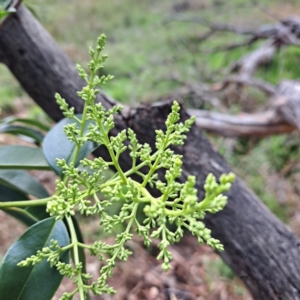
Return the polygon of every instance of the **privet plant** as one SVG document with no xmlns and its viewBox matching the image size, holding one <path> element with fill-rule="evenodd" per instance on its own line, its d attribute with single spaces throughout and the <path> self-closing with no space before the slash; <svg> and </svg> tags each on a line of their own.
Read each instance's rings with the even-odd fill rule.
<svg viewBox="0 0 300 300">
<path fill-rule="evenodd" d="M 96 295 L 116 293 L 107 283 L 108 278 L 112 276 L 117 260 L 127 260 L 131 253 L 126 246 L 126 242 L 132 239 L 134 231 L 143 238 L 145 246 L 151 245 L 151 237 L 160 239 L 158 259 L 162 261 L 162 268 L 166 271 L 170 269 L 171 253 L 168 249 L 169 245 L 179 241 L 186 229 L 196 236 L 200 244 L 204 242 L 215 249 L 224 250 L 219 241 L 211 237 L 211 233 L 200 220 L 204 218 L 206 212 L 216 213 L 224 208 L 227 197 L 222 194 L 228 191 L 234 178 L 234 174 L 222 175 L 218 183 L 213 175 L 209 174 L 204 185 L 205 197 L 202 201 L 198 200 L 194 176 L 188 176 L 186 183 L 179 183 L 178 179 L 181 175 L 182 157 L 169 148 L 183 144 L 187 133 L 194 122 L 194 116 L 183 123 L 179 122 L 179 106 L 177 102 L 173 103 L 172 110 L 165 123 L 166 131 L 156 130 L 155 152 L 146 144 L 140 144 L 131 129 L 121 131 L 117 136 L 110 136 L 110 132 L 114 127 L 114 115 L 122 110 L 122 106 L 116 106 L 108 110 L 95 101 L 99 86 L 107 83 L 113 76 L 97 76 L 98 71 L 102 68 L 107 56 L 101 54 L 105 44 L 105 35 L 99 37 L 96 50 L 90 48 L 89 53 L 91 57 L 88 67 L 90 71 L 89 76 L 82 67 L 77 66 L 80 77 L 88 84 L 77 94 L 84 100 L 84 109 L 82 115 L 74 115 L 74 108 L 69 108 L 66 102 L 57 94 L 56 99 L 65 116 L 63 130 L 72 147 L 67 156 L 57 157 L 55 166 L 51 163 L 50 154 L 47 148 L 51 137 L 51 130 L 43 143 L 45 157 L 60 177 L 57 181 L 55 194 L 42 199 L 1 202 L 0 207 L 10 213 L 18 213 L 26 206 L 26 213 L 37 220 L 11 248 L 5 256 L 0 272 L 0 294 L 6 293 L 13 285 L 22 284 L 22 289 L 15 299 L 30 299 L 24 294 L 41 299 L 51 299 L 63 276 L 70 278 L 75 286 L 74 290 L 61 296 L 63 300 L 71 299 L 78 292 L 81 300 L 85 299 L 90 291 Z M 116 236 L 114 245 L 99 240 L 90 245 L 84 243 L 75 217 L 76 212 L 88 216 L 95 215 L 99 216 L 100 224 L 106 232 L 111 232 L 114 226 L 122 224 L 124 231 Z M 91 275 L 86 272 L 84 264 L 84 252 L 88 252 L 103 261 L 98 280 L 93 281 Z M 36 280 L 48 278 L 47 287 L 51 289 L 48 295 L 44 288 L 42 295 L 31 291 L 36 288 L 34 284 L 27 286 L 32 272 L 36 274 Z M 106 147 L 110 157 L 107 161 L 100 157 L 91 160 L 85 157 L 97 146 Z M 130 170 L 123 171 L 119 163 L 119 157 L 128 149 L 132 162 Z M 107 208 L 117 201 L 122 204 L 118 214 L 110 215 Z M 11 268 L 15 272 L 21 272 L 27 283 L 19 282 L 17 278 L 10 276 Z M 136 216 L 140 206 L 144 207 L 144 220 L 140 222 Z M 148 191 L 148 187 L 155 188 L 159 191 L 159 196 L 155 197 Z M 158 179 L 158 172 L 161 168 L 165 170 L 164 180 Z M 39 219 L 41 209 L 46 209 L 48 216 Z M 109 167 L 115 170 L 115 175 L 107 175 Z M 52 284 L 51 277 L 55 275 L 58 281 Z M 170 229 L 169 224 L 177 225 L 175 230 Z M 35 206 L 40 209 L 37 214 L 34 210 Z M 30 250 L 26 250 L 24 245 L 30 245 Z M 72 263 L 68 262 L 70 252 Z M 43 240 L 32 245 L 38 239 Z M 42 263 L 44 268 L 38 269 Z"/>
</svg>

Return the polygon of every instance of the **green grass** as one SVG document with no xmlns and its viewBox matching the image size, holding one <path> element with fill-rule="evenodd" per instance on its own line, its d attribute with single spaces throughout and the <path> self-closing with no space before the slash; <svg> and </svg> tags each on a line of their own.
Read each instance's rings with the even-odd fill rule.
<svg viewBox="0 0 300 300">
<path fill-rule="evenodd" d="M 214 260 L 205 260 L 204 258 L 204 264 L 207 278 L 209 282 L 213 282 L 215 278 L 223 278 L 229 281 L 233 280 L 234 276 L 234 274 L 232 270 L 218 257 Z"/>
<path fill-rule="evenodd" d="M 110 54 L 104 72 L 114 74 L 115 80 L 103 89 L 118 101 L 134 104 L 142 102 L 156 101 L 162 97 L 168 95 L 181 86 L 173 78 L 183 81 L 193 82 L 221 80 L 222 76 L 221 71 L 232 62 L 236 60 L 256 45 L 249 48 L 240 48 L 229 52 L 207 53 L 216 47 L 240 41 L 242 37 L 229 33 L 219 33 L 203 43 L 199 43 L 198 38 L 208 29 L 204 26 L 194 22 L 185 22 L 181 20 L 197 18 L 203 20 L 220 23 L 227 22 L 238 26 L 253 27 L 253 17 L 257 24 L 270 21 L 269 17 L 262 11 L 254 7 L 249 1 L 241 0 L 223 1 L 222 5 L 217 5 L 215 1 L 209 0 L 204 3 L 194 0 L 187 1 L 191 5 L 185 10 L 177 11 L 183 1 L 150 1 L 128 0 L 96 1 L 88 0 L 58 1 L 27 0 L 26 1 L 39 17 L 40 21 L 60 44 L 76 62 L 85 64 L 88 59 L 86 48 L 95 43 L 96 38 L 102 33 L 107 34 L 108 40 L 106 51 Z M 289 55 L 292 50 L 279 54 L 283 61 L 279 68 L 276 64 L 260 72 L 258 76 L 271 78 L 272 83 L 276 81 L 273 77 L 289 73 L 288 79 L 299 73 L 296 62 L 298 48 L 293 55 Z M 0 103 L 6 99 L 11 99 L 16 96 L 13 86 L 0 91 Z M 259 4 L 267 6 L 280 1 L 264 0 Z M 0 86 L 9 86 L 5 83 L 6 73 L 3 81 L 0 77 Z M 292 72 L 290 66 L 294 68 Z"/>
<path fill-rule="evenodd" d="M 291 47 L 281 49 L 280 51 L 276 53 L 274 60 L 257 71 L 256 76 L 265 80 L 273 84 L 277 84 L 283 79 L 298 79 L 300 76 L 300 47 L 290 46 Z"/>
<path fill-rule="evenodd" d="M 289 185 L 292 189 L 297 184 L 294 180 L 294 175 L 300 171 L 293 172 L 292 170 L 286 174 L 280 175 L 286 166 L 290 163 L 300 161 L 300 141 L 298 132 L 285 135 L 276 135 L 260 139 L 238 139 L 234 144 L 232 150 L 228 153 L 225 138 L 213 139 L 217 148 L 236 172 L 268 207 L 274 214 L 284 222 L 287 223 L 290 217 L 294 212 L 289 199 L 294 196 L 290 194 L 284 194 L 284 201 L 278 198 L 277 192 L 280 184 L 285 186 Z M 270 178 L 272 178 L 278 182 L 271 181 Z"/>
<path fill-rule="evenodd" d="M 176 20 L 180 18 L 188 19 L 199 18 L 212 22 L 228 22 L 248 27 L 253 25 L 253 16 L 259 21 L 269 20 L 263 12 L 256 8 L 247 1 L 238 0 L 224 1 L 223 5 L 216 5 L 214 1 L 207 1 L 203 4 L 198 1 L 188 1 L 191 8 L 179 12 L 174 8 L 183 1 L 148 1 L 130 0 L 94 1 L 90 0 L 84 1 L 75 0 L 71 1 L 60 1 L 56 0 L 43 2 L 37 0 L 29 2 L 39 3 L 35 9 L 42 23 L 62 46 L 70 50 L 69 54 L 77 62 L 85 64 L 88 58 L 86 51 L 87 47 L 93 44 L 100 33 L 104 33 L 108 36 L 107 51 L 110 55 L 104 72 L 114 74 L 115 81 L 103 89 L 119 101 L 134 104 L 145 101 L 155 101 L 181 86 L 171 78 L 175 77 L 181 81 L 197 82 L 209 79 L 213 75 L 218 75 L 223 68 L 244 54 L 247 49 L 243 48 L 230 52 L 224 52 L 212 54 L 206 52 L 218 46 L 238 41 L 242 38 L 229 33 L 220 33 L 202 44 L 198 42 L 198 37 L 207 30 L 203 25 L 192 22 L 185 22 Z M 269 5 L 275 1 L 265 0 L 261 4 Z"/>
</svg>

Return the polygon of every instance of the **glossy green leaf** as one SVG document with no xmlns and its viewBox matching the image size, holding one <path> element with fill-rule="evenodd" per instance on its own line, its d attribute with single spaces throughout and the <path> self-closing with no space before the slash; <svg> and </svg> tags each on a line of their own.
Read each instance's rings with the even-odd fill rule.
<svg viewBox="0 0 300 300">
<path fill-rule="evenodd" d="M 26 118 L 19 118 L 12 116 L 10 116 L 3 119 L 2 122 L 3 123 L 7 124 L 20 123 L 32 126 L 37 128 L 40 130 L 44 131 L 48 131 L 52 128 L 50 126 L 39 121 L 34 119 Z"/>
<path fill-rule="evenodd" d="M 36 218 L 24 209 L 12 207 L 13 208 L 8 208 L 2 209 L 3 211 L 19 220 L 28 226 L 32 226 L 34 224 L 39 220 Z M 17 191 L 6 186 L 0 184 L 0 201 L 3 202 L 8 202 L 19 200 L 28 200 L 28 196 L 22 192 L 18 191 Z"/>
<path fill-rule="evenodd" d="M 49 195 L 42 185 L 28 173 L 23 171 L 9 170 L 0 170 L 0 201 L 4 202 L 8 202 L 20 200 L 29 200 L 27 193 L 38 197 L 43 198 L 48 197 Z M 49 215 L 46 211 L 46 206 L 36 206 L 38 207 L 18 208 L 7 208 L 3 209 L 6 213 L 16 218 L 28 226 L 32 225 L 39 221 L 49 217 Z"/>
<path fill-rule="evenodd" d="M 50 216 L 46 211 L 46 205 L 42 205 L 44 206 L 31 206 L 25 209 L 26 211 L 27 212 L 39 221 L 50 217 Z"/>
<path fill-rule="evenodd" d="M 17 191 L 21 192 L 25 194 L 29 194 L 37 197 L 38 198 L 44 198 L 49 197 L 49 195 L 45 188 L 34 178 L 27 172 L 22 170 L 0 170 L 0 184 L 1 184 Z"/>
<path fill-rule="evenodd" d="M 46 210 L 46 206 L 34 206 L 36 207 L 20 208 L 13 207 L 1 209 L 8 214 L 14 217 L 28 226 L 31 226 L 37 222 L 46 218 L 50 217 Z M 0 202 L 9 202 L 21 200 L 29 200 L 28 196 L 24 193 L 11 188 L 0 184 Z"/>
<path fill-rule="evenodd" d="M 32 147 L 24 146 L 19 146 L 13 145 L 15 146 L 4 146 L 0 147 L 0 169 L 25 169 L 46 170 L 50 170 L 48 163 L 45 158 L 43 152 L 41 148 Z"/>
<path fill-rule="evenodd" d="M 72 161 L 72 156 L 74 152 L 76 145 L 68 140 L 64 132 L 64 126 L 76 122 L 75 120 L 64 118 L 52 128 L 44 138 L 43 147 L 44 154 L 49 164 L 54 171 L 60 176 L 62 175 L 62 169 L 57 166 L 56 158 L 65 159 L 68 163 Z M 81 148 L 78 155 L 75 165 L 78 166 L 79 162 L 99 146 L 92 142 L 86 142 Z M 85 127 L 85 132 L 87 132 L 90 122 L 88 122 Z M 75 115 L 80 119 L 82 115 Z"/>
<path fill-rule="evenodd" d="M 33 225 L 39 221 L 39 220 L 29 213 L 24 209 L 19 208 L 15 207 L 11 207 L 9 208 L 3 208 L 2 210 L 9 215 L 15 218 L 23 223 L 27 226 L 29 227 Z"/>
<path fill-rule="evenodd" d="M 27 127 L 14 125 L 6 124 L 1 124 L 0 127 L 0 133 L 2 133 L 11 134 L 25 139 L 26 140 L 32 141 L 38 144 L 41 144 L 43 140 L 44 136 L 42 133 L 34 129 Z"/>
<path fill-rule="evenodd" d="M 3 202 L 8 202 L 20 200 L 27 200 L 29 199 L 26 193 L 8 187 L 2 184 L 0 184 L 0 201 Z"/>
<path fill-rule="evenodd" d="M 62 277 L 59 273 L 56 268 L 51 268 L 48 262 L 45 260 L 33 266 L 23 267 L 18 267 L 17 264 L 21 261 L 32 255 L 36 254 L 37 251 L 50 244 L 51 239 L 57 240 L 61 247 L 65 246 L 69 244 L 69 237 L 65 226 L 62 221 L 57 221 L 53 218 L 49 218 L 35 224 L 31 227 L 21 236 L 19 240 L 10 247 L 3 260 L 0 270 L 0 300 L 27 300 L 31 299 L 46 300 L 51 300 L 55 292 L 61 283 Z M 61 256 L 61 261 L 68 263 L 69 259 L 68 251 Z"/>
</svg>

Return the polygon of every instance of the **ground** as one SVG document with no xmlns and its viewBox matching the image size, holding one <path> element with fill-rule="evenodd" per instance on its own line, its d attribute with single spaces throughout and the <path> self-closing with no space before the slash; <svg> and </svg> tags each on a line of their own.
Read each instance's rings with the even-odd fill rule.
<svg viewBox="0 0 300 300">
<path fill-rule="evenodd" d="M 170 248 L 173 256 L 172 269 L 166 273 L 162 271 L 160 262 L 155 259 L 158 252 L 157 241 L 149 249 L 145 249 L 141 240 L 136 236 L 127 246 L 133 250 L 133 254 L 127 262 L 119 262 L 113 276 L 109 282 L 117 291 L 117 294 L 112 296 L 105 295 L 101 297 L 91 296 L 91 300 L 101 299 L 106 300 L 110 299 L 119 300 L 125 299 L 132 300 L 158 300 L 168 299 L 173 300 L 177 299 L 188 300 L 251 300 L 252 298 L 243 286 L 242 282 L 233 276 L 231 271 L 209 247 L 205 246 L 199 247 L 197 240 L 192 236 L 188 235 L 178 244 Z M 1 224 L 0 233 L 0 252 L 2 256 L 9 247 L 27 228 L 19 223 L 19 222 L 0 211 Z M 87 265 L 87 270 L 96 277 L 99 273 L 100 264 L 98 260 L 88 256 Z M 75 287 L 69 280 L 64 279 L 60 287 L 53 300 L 58 300 L 63 292 L 71 291 Z M 97 221 L 96 224 L 84 224 L 83 231 L 90 230 L 97 225 Z M 94 235 L 90 231 L 89 236 Z M 73 298 L 77 300 L 78 296 Z"/>
</svg>

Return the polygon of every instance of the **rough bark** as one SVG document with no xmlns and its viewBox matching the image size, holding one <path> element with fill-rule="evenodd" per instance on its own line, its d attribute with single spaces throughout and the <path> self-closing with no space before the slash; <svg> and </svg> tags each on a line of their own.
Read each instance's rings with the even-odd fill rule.
<svg viewBox="0 0 300 300">
<path fill-rule="evenodd" d="M 225 261 L 245 283 L 255 298 L 260 300 L 277 299 L 291 300 L 300 299 L 300 259 L 299 240 L 278 220 L 269 211 L 245 185 L 241 180 L 237 179 L 230 192 L 228 204 L 222 212 L 206 218 L 206 222 L 216 238 L 219 238 L 225 247 L 225 251 L 220 254 Z M 46 112 L 50 117 L 57 121 L 62 117 L 53 97 L 55 92 L 60 92 L 78 113 L 82 108 L 81 102 L 74 93 L 82 87 L 82 82 L 79 78 L 71 61 L 59 48 L 50 36 L 25 8 L 21 4 L 16 15 L 12 15 L 0 31 L 0 58 L 6 64 L 28 93 Z M 210 144 L 197 127 L 193 127 L 189 135 L 185 146 L 176 150 L 184 154 L 183 177 L 192 174 L 197 176 L 197 185 L 200 199 L 203 195 L 203 182 L 210 171 L 217 176 L 224 172 L 229 172 L 230 168 L 219 154 L 215 152 Z M 135 130 L 140 141 L 154 145 L 154 129 L 165 127 L 164 121 L 170 110 L 170 103 L 157 103 L 152 105 L 142 106 L 134 109 L 127 107 L 125 113 L 116 118 L 117 131 L 129 127 Z M 111 101 L 103 94 L 97 99 L 107 107 L 111 106 Z M 120 163 L 125 170 L 129 166 L 126 157 L 122 157 Z M 188 118 L 186 112 L 182 108 L 182 119 Z M 105 155 L 100 147 L 96 154 Z"/>
</svg>

